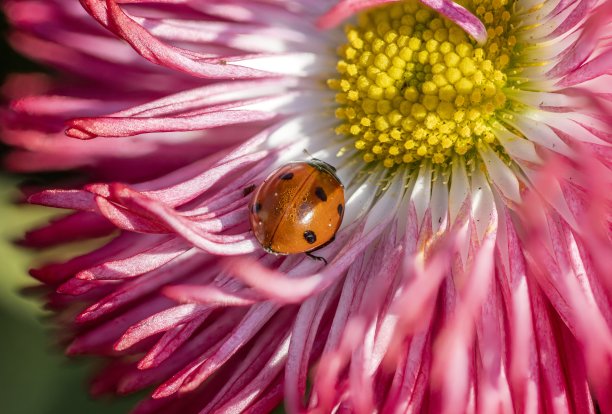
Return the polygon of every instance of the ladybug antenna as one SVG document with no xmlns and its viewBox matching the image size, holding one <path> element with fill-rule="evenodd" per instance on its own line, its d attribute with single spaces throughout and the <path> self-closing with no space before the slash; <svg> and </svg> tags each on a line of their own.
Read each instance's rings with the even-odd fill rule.
<svg viewBox="0 0 612 414">
<path fill-rule="evenodd" d="M 304 148 L 303 151 L 306 155 L 310 157 L 310 163 L 315 166 L 319 169 L 330 170 L 334 173 L 336 172 L 336 168 L 328 163 L 324 161 L 314 157 L 313 155 L 309 153 L 307 149 Z"/>
<path fill-rule="evenodd" d="M 318 162 L 322 162 L 322 161 L 314 157 L 308 150 L 304 148 L 303 150 L 304 154 L 305 154 L 312 160 L 310 161 Z"/>
</svg>

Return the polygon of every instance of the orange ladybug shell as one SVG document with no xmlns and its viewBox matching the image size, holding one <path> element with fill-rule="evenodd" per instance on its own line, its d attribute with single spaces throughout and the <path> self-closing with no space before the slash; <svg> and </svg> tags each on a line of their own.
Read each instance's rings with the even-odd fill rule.
<svg viewBox="0 0 612 414">
<path fill-rule="evenodd" d="M 345 202 L 343 185 L 337 177 L 334 168 L 328 164 L 318 160 L 313 160 L 308 162 L 295 162 L 289 163 L 272 172 L 257 189 L 249 206 L 251 227 L 255 236 L 266 251 L 276 254 L 284 255 L 309 252 L 323 246 L 332 241 L 342 221 Z"/>
</svg>

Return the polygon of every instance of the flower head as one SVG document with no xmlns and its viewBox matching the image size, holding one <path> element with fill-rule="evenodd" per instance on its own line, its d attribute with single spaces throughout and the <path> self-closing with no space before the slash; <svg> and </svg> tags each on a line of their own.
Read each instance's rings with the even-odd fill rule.
<svg viewBox="0 0 612 414">
<path fill-rule="evenodd" d="M 593 412 L 596 400 L 604 413 L 612 410 L 608 391 L 612 381 L 612 280 L 609 275 L 612 138 L 609 31 L 612 2 L 523 1 L 519 0 L 427 1 L 356 0 L 305 2 L 294 0 L 219 0 L 191 2 L 29 0 L 6 2 L 5 10 L 15 29 L 11 41 L 20 52 L 59 69 L 59 75 L 14 75 L 2 89 L 13 102 L 3 113 L 2 139 L 16 148 L 7 159 L 8 167 L 21 172 L 80 169 L 80 184 L 32 193 L 30 202 L 74 211 L 25 237 L 25 243 L 40 247 L 105 236 L 97 250 L 31 271 L 32 275 L 50 287 L 49 305 L 71 319 L 72 340 L 67 353 L 105 355 L 110 363 L 93 381 L 93 393 L 154 390 L 135 412 L 268 412 L 283 400 L 288 412 L 400 413 Z M 274 168 L 305 156 L 303 150 L 334 166 L 347 191 L 344 221 L 333 243 L 318 252 L 329 265 L 301 255 L 277 256 L 266 253 L 253 237 L 248 221 L 249 188 L 260 184 Z"/>
</svg>

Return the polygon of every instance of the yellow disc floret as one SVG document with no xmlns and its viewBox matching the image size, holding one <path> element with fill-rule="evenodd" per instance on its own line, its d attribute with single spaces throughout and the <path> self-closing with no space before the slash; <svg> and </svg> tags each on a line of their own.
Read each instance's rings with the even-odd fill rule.
<svg viewBox="0 0 612 414">
<path fill-rule="evenodd" d="M 507 38 L 510 28 L 507 0 L 477 0 L 473 3 L 476 14 L 487 27 L 488 42 L 479 46 L 458 26 L 414 0 L 408 0 L 372 10 L 360 15 L 356 26 L 347 26 L 345 30 L 347 43 L 340 48 L 337 69 L 340 75 L 339 79 L 329 79 L 328 86 L 337 91 L 336 100 L 339 105 L 335 115 L 342 121 L 336 132 L 353 138 L 355 148 L 361 151 L 365 162 L 381 161 L 386 167 L 428 159 L 437 164 L 445 163 L 455 154 L 464 155 L 481 142 L 492 143 L 495 139 L 487 121 L 506 105 L 506 98 L 503 92 L 506 82 L 504 71 L 509 66 L 513 43 Z"/>
</svg>

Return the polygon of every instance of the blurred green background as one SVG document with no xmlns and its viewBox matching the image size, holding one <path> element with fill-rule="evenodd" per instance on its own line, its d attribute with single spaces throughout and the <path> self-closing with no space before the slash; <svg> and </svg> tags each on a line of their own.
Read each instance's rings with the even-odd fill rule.
<svg viewBox="0 0 612 414">
<path fill-rule="evenodd" d="M 48 324 L 44 322 L 45 315 L 39 303 L 21 296 L 19 289 L 35 284 L 26 271 L 35 260 L 32 252 L 16 247 L 11 241 L 19 238 L 23 231 L 45 221 L 50 215 L 48 209 L 13 204 L 18 193 L 15 187 L 21 178 L 3 174 L 0 179 L 0 412 L 4 414 L 17 414 L 126 413 L 134 403 L 134 400 L 94 401 L 87 396 L 87 380 L 93 370 L 92 361 L 73 361 L 62 355 L 62 350 L 53 345 L 53 335 Z"/>
<path fill-rule="evenodd" d="M 93 400 L 88 397 L 87 382 L 93 369 L 92 361 L 73 361 L 62 355 L 63 351 L 54 345 L 53 336 L 40 303 L 22 296 L 19 291 L 24 287 L 34 285 L 35 281 L 27 275 L 27 270 L 34 262 L 36 253 L 16 247 L 12 241 L 17 239 L 28 229 L 45 222 L 53 213 L 49 209 L 14 204 L 19 193 L 16 187 L 19 183 L 32 177 L 16 176 L 0 171 L 0 414 L 17 414 L 126 413 L 134 403 L 134 399 L 107 401 Z M 6 43 L 7 27 L 0 13 L 0 84 L 9 72 L 37 70 L 36 66 L 12 52 Z M 9 150 L 0 146 L 0 158 Z"/>
</svg>

